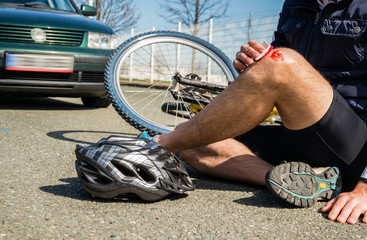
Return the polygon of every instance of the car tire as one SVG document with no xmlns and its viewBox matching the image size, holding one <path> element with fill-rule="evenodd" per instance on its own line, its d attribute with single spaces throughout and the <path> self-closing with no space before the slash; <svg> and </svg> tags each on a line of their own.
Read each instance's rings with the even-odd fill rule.
<svg viewBox="0 0 367 240">
<path fill-rule="evenodd" d="M 98 108 L 107 108 L 110 104 L 110 102 L 108 98 L 94 97 L 81 97 L 81 99 L 83 103 L 83 105 L 87 107 Z"/>
</svg>

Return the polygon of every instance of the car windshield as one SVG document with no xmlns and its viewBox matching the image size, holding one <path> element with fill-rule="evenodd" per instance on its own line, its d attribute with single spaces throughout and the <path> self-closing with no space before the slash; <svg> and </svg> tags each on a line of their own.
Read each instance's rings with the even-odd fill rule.
<svg viewBox="0 0 367 240">
<path fill-rule="evenodd" d="M 44 8 L 60 10 L 73 12 L 77 12 L 73 5 L 72 4 L 69 0 L 0 0 L 0 5 L 20 5 L 25 7 L 40 8 Z"/>
</svg>

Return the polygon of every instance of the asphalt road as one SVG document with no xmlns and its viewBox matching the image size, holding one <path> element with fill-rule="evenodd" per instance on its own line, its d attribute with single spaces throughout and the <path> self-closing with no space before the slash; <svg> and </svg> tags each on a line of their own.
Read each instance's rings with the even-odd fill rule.
<svg viewBox="0 0 367 240">
<path fill-rule="evenodd" d="M 133 197 L 110 200 L 95 199 L 82 189 L 76 176 L 74 151 L 76 144 L 91 144 L 104 137 L 114 134 L 133 136 L 139 133 L 123 121 L 111 107 L 104 109 L 85 108 L 79 99 L 55 98 L 17 98 L 0 96 L 0 239 L 360 239 L 367 240 L 367 225 L 360 223 L 355 225 L 341 224 L 327 220 L 326 216 L 318 211 L 323 206 L 321 202 L 308 209 L 294 208 L 276 199 L 265 189 L 211 178 L 189 168 L 189 172 L 198 189 L 183 196 L 173 195 L 159 202 L 147 203 Z"/>
</svg>

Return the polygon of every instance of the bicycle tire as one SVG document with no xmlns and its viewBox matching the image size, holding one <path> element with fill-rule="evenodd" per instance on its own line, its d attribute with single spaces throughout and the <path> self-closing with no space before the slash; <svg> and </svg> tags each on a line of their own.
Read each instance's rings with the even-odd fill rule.
<svg viewBox="0 0 367 240">
<path fill-rule="evenodd" d="M 125 83 L 127 79 L 126 71 L 130 71 L 130 75 L 134 68 L 127 66 L 127 60 L 134 61 L 136 57 L 141 57 L 141 62 L 147 60 L 139 55 L 151 49 L 151 55 L 153 55 L 154 46 L 159 47 L 160 53 L 159 57 L 164 58 L 160 55 L 166 54 L 161 48 L 161 44 L 167 44 L 167 53 L 167 57 L 171 58 L 170 49 L 184 49 L 187 53 L 191 48 L 193 59 L 195 59 L 196 55 L 203 56 L 211 59 L 210 63 L 215 63 L 216 81 L 226 81 L 225 85 L 234 80 L 237 74 L 232 65 L 232 63 L 224 53 L 213 45 L 197 37 L 183 33 L 171 31 L 153 31 L 134 36 L 123 43 L 115 50 L 109 59 L 106 67 L 105 76 L 105 88 L 113 107 L 124 120 L 137 129 L 141 131 L 146 131 L 151 135 L 167 133 L 173 130 L 178 123 L 161 123 L 154 119 L 153 120 L 147 117 L 136 107 L 137 103 L 128 99 L 130 96 L 127 89 L 132 88 L 137 88 L 147 83 L 138 81 L 148 81 L 145 79 L 141 80 L 139 79 L 132 81 L 130 76 L 129 83 Z M 172 86 L 172 81 L 165 76 L 164 80 L 153 81 L 154 87 L 147 85 L 147 89 L 157 89 L 157 92 L 162 87 L 162 91 L 167 91 L 167 84 Z M 176 71 L 184 71 L 178 60 L 183 61 L 187 59 L 179 59 L 177 56 L 177 62 Z M 169 70 L 157 70 L 157 75 L 162 74 L 166 71 L 171 71 L 172 67 L 164 66 Z M 198 68 L 201 72 L 202 66 L 197 67 L 198 64 L 193 60 L 191 68 L 194 69 Z M 155 60 L 160 62 L 163 66 L 163 60 L 167 61 L 167 59 L 151 59 L 151 63 Z M 159 67 L 153 66 L 150 71 L 155 71 Z M 152 102 L 156 99 L 148 99 L 153 97 L 148 96 L 147 99 Z M 141 65 L 141 72 L 145 69 L 145 65 Z M 209 70 L 207 76 L 208 83 L 209 81 Z M 175 119 L 175 121 L 183 121 L 180 119 Z M 188 67 L 184 67 L 186 72 Z M 143 101 L 140 97 L 139 102 Z M 170 73 L 172 79 L 173 73 Z M 124 86 L 120 86 L 123 82 Z M 166 102 L 171 100 L 164 100 Z"/>
</svg>

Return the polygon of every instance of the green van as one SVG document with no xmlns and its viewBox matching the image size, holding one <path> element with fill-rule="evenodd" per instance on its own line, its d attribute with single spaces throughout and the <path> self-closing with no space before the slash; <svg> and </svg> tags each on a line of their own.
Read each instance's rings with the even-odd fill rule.
<svg viewBox="0 0 367 240">
<path fill-rule="evenodd" d="M 82 5 L 79 10 L 73 0 L 0 0 L 0 94 L 7 94 L 35 96 L 81 97 L 83 104 L 89 107 L 107 107 L 109 103 L 104 88 L 104 69 L 110 55 L 117 46 L 117 41 L 113 30 L 105 24 L 87 17 L 96 15 L 96 9 L 90 6 Z"/>
</svg>

